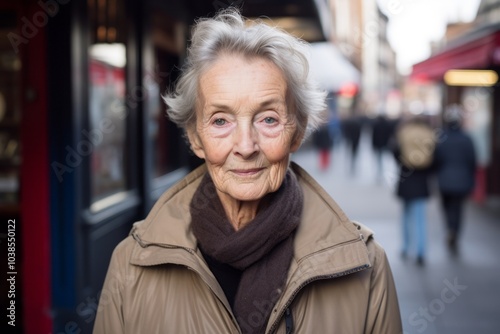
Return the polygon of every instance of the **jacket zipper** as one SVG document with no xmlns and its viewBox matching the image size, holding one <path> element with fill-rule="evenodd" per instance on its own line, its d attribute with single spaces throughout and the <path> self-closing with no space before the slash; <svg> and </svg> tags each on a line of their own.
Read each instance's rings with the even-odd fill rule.
<svg viewBox="0 0 500 334">
<path fill-rule="evenodd" d="M 185 265 L 186 268 L 196 273 L 210 289 L 214 295 L 218 298 L 220 302 L 226 309 L 231 316 L 233 322 L 235 326 L 238 330 L 238 333 L 242 333 L 241 329 L 231 308 L 230 307 L 228 308 L 223 301 L 215 292 L 209 284 L 204 280 L 202 275 L 200 272 L 193 268 L 187 265 Z"/>
<path fill-rule="evenodd" d="M 369 268 L 369 264 L 365 264 L 365 265 L 357 267 L 338 273 L 330 275 L 317 276 L 303 282 L 292 294 L 285 305 L 277 318 L 267 333 L 269 334 L 274 333 L 281 319 L 286 312 L 290 312 L 289 307 L 295 298 L 302 288 L 311 283 L 318 280 L 327 279 L 332 279 L 344 276 L 358 272 Z"/>
<path fill-rule="evenodd" d="M 289 308 L 286 308 L 285 315 L 286 333 L 287 334 L 294 334 L 294 328 L 293 315 Z"/>
</svg>

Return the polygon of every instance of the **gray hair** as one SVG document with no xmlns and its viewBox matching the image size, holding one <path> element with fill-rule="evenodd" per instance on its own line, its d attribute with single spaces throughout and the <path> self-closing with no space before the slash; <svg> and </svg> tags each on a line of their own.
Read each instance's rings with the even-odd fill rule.
<svg viewBox="0 0 500 334">
<path fill-rule="evenodd" d="M 290 96 L 294 107 L 297 126 L 297 135 L 304 135 L 304 139 L 323 122 L 324 112 L 326 108 L 325 99 L 326 93 L 318 89 L 309 77 L 309 66 L 306 54 L 306 43 L 278 29 L 257 21 L 250 25 L 245 25 L 245 21 L 237 9 L 231 8 L 219 12 L 214 18 L 198 20 L 193 28 L 191 44 L 187 51 L 187 58 L 180 77 L 176 83 L 175 90 L 166 94 L 163 98 L 168 107 L 167 112 L 170 119 L 179 126 L 186 129 L 195 124 L 196 117 L 195 108 L 199 79 L 203 72 L 211 65 L 216 62 L 220 55 L 230 53 L 240 54 L 247 57 L 259 56 L 271 61 L 281 70 L 286 79 Z"/>
</svg>

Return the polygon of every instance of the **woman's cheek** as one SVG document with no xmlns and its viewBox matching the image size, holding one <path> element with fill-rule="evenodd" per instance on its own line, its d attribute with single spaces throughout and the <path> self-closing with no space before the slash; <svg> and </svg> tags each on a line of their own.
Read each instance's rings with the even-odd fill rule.
<svg viewBox="0 0 500 334">
<path fill-rule="evenodd" d="M 207 147 L 208 154 L 214 162 L 219 162 L 223 160 L 225 160 L 225 158 L 229 153 L 232 149 L 232 145 L 229 144 L 229 142 L 228 138 L 222 138 L 224 139 L 216 138 L 212 138 L 209 142 L 206 147 Z"/>
<path fill-rule="evenodd" d="M 285 159 L 287 159 L 290 153 L 290 141 L 285 138 L 281 137 L 275 138 L 267 138 L 261 142 L 261 148 L 268 161 L 272 163 L 278 163 Z"/>
</svg>

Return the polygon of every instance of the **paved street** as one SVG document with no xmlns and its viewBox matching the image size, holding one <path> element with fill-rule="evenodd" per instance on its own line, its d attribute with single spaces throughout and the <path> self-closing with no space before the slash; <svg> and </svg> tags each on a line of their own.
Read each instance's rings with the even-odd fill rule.
<svg viewBox="0 0 500 334">
<path fill-rule="evenodd" d="M 497 206 L 481 207 L 473 203 L 467 204 L 459 255 L 455 257 L 448 253 L 445 243 L 445 232 L 438 200 L 435 196 L 430 200 L 427 208 L 428 226 L 428 254 L 424 267 L 417 266 L 413 258 L 402 259 L 400 255 L 401 239 L 400 224 L 401 204 L 395 196 L 393 191 L 396 172 L 396 167 L 391 155 L 384 158 L 384 177 L 377 182 L 377 168 L 366 133 L 362 138 L 355 171 L 349 165 L 345 148 L 341 145 L 334 148 L 330 168 L 326 171 L 320 171 L 318 154 L 307 145 L 293 156 L 293 160 L 297 162 L 315 177 L 340 205 L 351 219 L 361 222 L 374 230 L 377 239 L 385 249 L 392 267 L 400 302 L 404 329 L 404 333 L 447 334 L 500 334 L 500 241 L 500 211 Z"/>
</svg>

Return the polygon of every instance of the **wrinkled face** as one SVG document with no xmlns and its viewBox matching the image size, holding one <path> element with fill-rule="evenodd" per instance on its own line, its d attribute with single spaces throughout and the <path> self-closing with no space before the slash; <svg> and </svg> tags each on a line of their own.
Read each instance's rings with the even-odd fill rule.
<svg viewBox="0 0 500 334">
<path fill-rule="evenodd" d="M 205 160 L 210 174 L 221 197 L 227 196 L 240 201 L 253 201 L 258 200 L 268 193 L 276 191 L 282 184 L 289 162 L 289 154 L 299 148 L 301 139 L 295 136 L 297 128 L 293 111 L 287 108 L 287 85 L 281 70 L 268 60 L 258 57 L 249 59 L 236 55 L 224 55 L 200 77 L 198 101 L 196 107 L 196 126 L 188 131 L 189 140 L 196 155 Z"/>
</svg>

